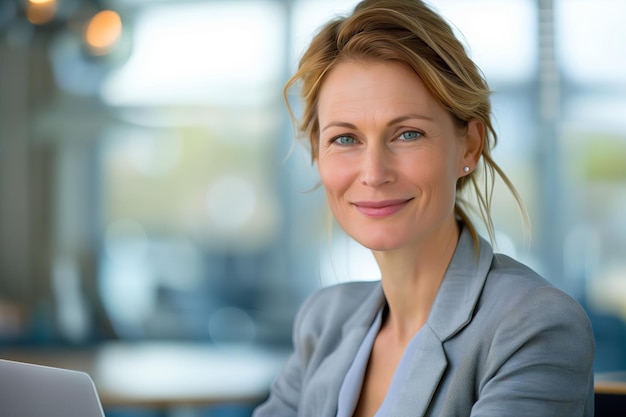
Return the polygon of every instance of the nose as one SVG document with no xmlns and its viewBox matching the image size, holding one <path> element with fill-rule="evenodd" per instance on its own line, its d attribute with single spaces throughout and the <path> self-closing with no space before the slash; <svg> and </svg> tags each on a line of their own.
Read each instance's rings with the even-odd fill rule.
<svg viewBox="0 0 626 417">
<path fill-rule="evenodd" d="M 384 146 L 368 146 L 364 149 L 361 169 L 360 180 L 362 184 L 372 187 L 376 187 L 393 182 L 395 177 L 393 167 L 392 157 Z"/>
</svg>

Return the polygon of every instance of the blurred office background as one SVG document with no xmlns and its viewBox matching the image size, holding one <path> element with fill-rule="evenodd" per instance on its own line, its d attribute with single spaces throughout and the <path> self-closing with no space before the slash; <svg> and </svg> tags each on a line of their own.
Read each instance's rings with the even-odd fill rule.
<svg viewBox="0 0 626 417">
<path fill-rule="evenodd" d="M 356 1 L 286 0 L 1 0 L 0 5 L 0 349 L 24 346 L 57 347 L 93 346 L 109 341 L 168 341 L 288 349 L 293 316 L 303 299 L 317 287 L 351 279 L 376 279 L 378 272 L 368 252 L 349 240 L 330 221 L 315 172 L 304 149 L 293 143 L 293 131 L 280 93 L 316 28 L 328 18 L 351 9 Z M 597 339 L 596 371 L 626 370 L 626 69 L 626 1 L 613 0 L 432 0 L 432 4 L 453 22 L 490 83 L 499 138 L 495 156 L 520 191 L 530 214 L 533 232 L 528 240 L 512 197 L 498 184 L 494 204 L 498 249 L 529 264 L 582 303 L 592 319 Z"/>
</svg>

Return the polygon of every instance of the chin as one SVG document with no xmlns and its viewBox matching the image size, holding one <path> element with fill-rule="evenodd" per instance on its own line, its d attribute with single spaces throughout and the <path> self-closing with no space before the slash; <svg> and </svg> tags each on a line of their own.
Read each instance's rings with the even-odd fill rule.
<svg viewBox="0 0 626 417">
<path fill-rule="evenodd" d="M 398 249 L 404 246 L 403 244 L 399 242 L 394 240 L 389 240 L 387 236 L 385 239 L 379 239 L 365 238 L 367 239 L 354 238 L 358 243 L 370 250 L 380 252 L 389 251 L 393 250 Z"/>
</svg>

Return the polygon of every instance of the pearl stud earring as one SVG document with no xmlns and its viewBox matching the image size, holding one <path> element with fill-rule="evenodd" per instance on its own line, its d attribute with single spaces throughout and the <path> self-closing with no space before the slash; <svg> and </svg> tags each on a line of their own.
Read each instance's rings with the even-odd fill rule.
<svg viewBox="0 0 626 417">
<path fill-rule="evenodd" d="M 470 168 L 469 166 L 465 166 L 463 169 L 463 170 L 465 173 L 469 173 L 470 169 Z"/>
</svg>

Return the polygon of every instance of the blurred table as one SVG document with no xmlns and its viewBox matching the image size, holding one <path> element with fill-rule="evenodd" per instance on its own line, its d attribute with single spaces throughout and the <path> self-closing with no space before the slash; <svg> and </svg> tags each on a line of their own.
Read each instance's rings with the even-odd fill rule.
<svg viewBox="0 0 626 417">
<path fill-rule="evenodd" d="M 617 372 L 613 372 L 595 373 L 595 385 L 594 390 L 596 394 L 621 395 L 626 395 L 626 371 L 621 371 Z"/>
<path fill-rule="evenodd" d="M 114 342 L 87 349 L 29 348 L 5 348 L 0 350 L 0 358 L 87 372 L 94 380 L 104 408 L 133 406 L 167 409 L 183 406 L 200 406 L 224 403 L 258 403 L 266 397 L 271 383 L 286 359 L 285 353 L 248 346 L 218 347 L 207 344 L 169 343 L 122 343 Z"/>
</svg>

